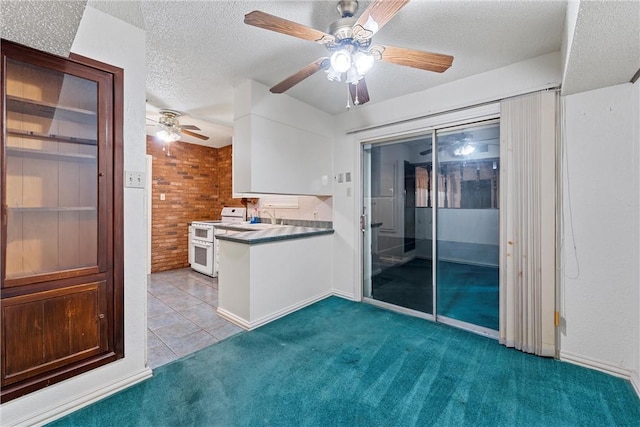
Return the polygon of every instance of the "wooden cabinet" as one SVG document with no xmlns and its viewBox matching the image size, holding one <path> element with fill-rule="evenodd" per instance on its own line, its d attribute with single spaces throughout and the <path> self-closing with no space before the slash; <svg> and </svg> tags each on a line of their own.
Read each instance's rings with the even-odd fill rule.
<svg viewBox="0 0 640 427">
<path fill-rule="evenodd" d="M 123 357 L 122 184 L 122 70 L 83 57 L 61 58 L 2 40 L 2 171 L 1 175 L 2 221 L 0 230 L 1 318 L 1 380 L 3 402 Z"/>
</svg>

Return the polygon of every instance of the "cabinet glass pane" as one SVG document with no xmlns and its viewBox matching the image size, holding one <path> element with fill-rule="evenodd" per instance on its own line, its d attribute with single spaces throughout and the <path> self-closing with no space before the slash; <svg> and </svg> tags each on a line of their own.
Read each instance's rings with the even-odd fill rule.
<svg viewBox="0 0 640 427">
<path fill-rule="evenodd" d="M 60 72 L 8 59 L 6 71 L 6 184 L 7 222 L 6 276 L 7 279 L 93 266 L 97 265 L 98 230 L 97 225 L 97 159 L 98 155 L 97 136 L 98 87 L 96 82 Z"/>
</svg>

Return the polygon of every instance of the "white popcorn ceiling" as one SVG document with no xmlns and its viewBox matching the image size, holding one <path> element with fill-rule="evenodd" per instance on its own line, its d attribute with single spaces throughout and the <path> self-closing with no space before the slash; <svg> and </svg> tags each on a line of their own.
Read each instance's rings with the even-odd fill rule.
<svg viewBox="0 0 640 427">
<path fill-rule="evenodd" d="M 233 119 L 233 87 L 249 79 L 272 86 L 328 52 L 322 45 L 243 24 L 244 15 L 255 9 L 322 30 L 339 17 L 335 7 L 338 1 L 125 1 L 89 0 L 87 5 L 119 18 L 147 31 L 147 79 L 148 117 L 157 118 L 158 108 L 168 108 L 185 112 L 180 123 L 198 125 L 211 139 L 205 145 L 220 146 L 231 143 Z M 567 6 L 565 1 L 527 1 L 411 0 L 374 38 L 374 43 L 449 54 L 455 57 L 452 68 L 441 74 L 378 62 L 366 78 L 372 104 L 439 85 L 561 49 Z M 640 2 L 634 0 L 625 2 L 590 1 L 580 5 L 565 75 L 567 84 L 582 91 L 628 81 L 639 67 L 637 18 Z M 347 86 L 343 83 L 329 82 L 321 71 L 289 90 L 286 94 L 331 114 L 344 113 L 347 99 Z M 39 32 L 37 24 L 28 26 L 29 39 L 48 40 L 47 26 L 74 27 L 57 14 L 57 5 L 82 2 L 25 2 L 39 5 L 33 7 L 36 22 L 47 22 Z M 4 13 L 6 0 L 2 0 L 3 35 L 7 19 Z M 359 14 L 365 9 L 370 1 L 360 1 Z M 182 137 L 184 141 L 198 143 L 192 138 Z"/>
<path fill-rule="evenodd" d="M 53 2 L 33 1 L 0 0 L 0 36 L 5 39 L 62 56 L 68 56 L 87 2 L 83 1 L 57 1 Z"/>
<path fill-rule="evenodd" d="M 589 1 L 580 3 L 576 25 L 569 55 L 568 65 L 565 71 L 562 93 L 566 95 L 582 92 L 618 83 L 630 82 L 631 78 L 640 68 L 640 0 L 630 1 L 611 1 L 603 2 Z"/>
</svg>

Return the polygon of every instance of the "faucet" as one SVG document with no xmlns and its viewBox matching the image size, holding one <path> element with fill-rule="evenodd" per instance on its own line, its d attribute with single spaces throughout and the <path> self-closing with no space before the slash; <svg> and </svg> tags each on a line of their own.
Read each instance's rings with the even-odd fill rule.
<svg viewBox="0 0 640 427">
<path fill-rule="evenodd" d="M 271 222 L 271 224 L 276 224 L 275 210 L 273 215 L 268 211 L 265 209 L 266 210 L 262 210 L 262 212 L 267 214 L 270 218 Z"/>
</svg>

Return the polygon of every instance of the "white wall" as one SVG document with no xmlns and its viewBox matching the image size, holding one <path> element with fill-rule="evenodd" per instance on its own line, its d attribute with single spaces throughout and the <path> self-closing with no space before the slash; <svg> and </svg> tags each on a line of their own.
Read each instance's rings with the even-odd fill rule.
<svg viewBox="0 0 640 427">
<path fill-rule="evenodd" d="M 30 425 L 49 421 L 66 413 L 149 376 L 151 372 L 146 366 L 146 249 L 146 235 L 144 195 L 143 190 L 126 188 L 124 194 L 125 310 L 125 358 L 73 378 L 11 401 L 2 405 L 2 425 Z M 72 52 L 122 68 L 125 76 L 124 165 L 126 170 L 145 171 L 145 33 L 141 30 L 87 6 L 72 48 Z"/>
<path fill-rule="evenodd" d="M 311 221 L 332 221 L 332 198 L 329 196 L 300 196 L 278 195 L 259 195 L 256 205 L 248 201 L 247 208 L 247 217 L 250 218 L 254 208 L 257 208 L 259 212 L 258 216 L 264 219 L 269 219 L 268 215 L 261 211 L 265 209 L 279 219 L 287 219 Z"/>
<path fill-rule="evenodd" d="M 633 86 L 634 106 L 632 110 L 632 117 L 634 117 L 634 138 L 636 142 L 636 151 L 640 156 L 640 83 L 636 82 Z M 636 362 L 634 371 L 631 378 L 637 393 L 640 397 L 640 325 L 637 332 L 638 345 L 636 347 Z M 638 262 L 636 266 L 636 270 L 639 278 L 640 278 L 640 262 Z M 637 311 L 640 312 L 640 291 L 638 291 L 638 300 Z M 638 228 L 640 228 L 640 216 L 639 214 L 638 223 Z M 638 189 L 640 200 L 640 185 Z"/>
<path fill-rule="evenodd" d="M 634 138 L 636 146 L 636 152 L 640 157 L 640 83 L 636 82 L 633 86 L 633 98 L 632 118 L 634 118 Z M 632 373 L 631 379 L 637 393 L 640 397 L 640 324 L 636 334 L 637 338 L 636 353 L 636 362 L 634 370 Z M 640 312 L 640 289 L 637 294 L 637 305 L 636 312 Z M 640 262 L 637 262 L 636 267 L 637 277 L 640 278 Z M 638 227 L 640 230 L 640 214 L 638 220 Z M 638 188 L 639 193 L 638 197 L 640 200 L 640 185 Z M 640 288 L 640 283 L 638 285 Z"/>
<path fill-rule="evenodd" d="M 352 172 L 353 183 L 334 184 L 333 202 L 334 210 L 334 291 L 348 298 L 361 299 L 361 234 L 358 221 L 361 203 L 360 183 L 361 169 L 359 138 L 367 137 L 372 138 L 387 136 L 396 132 L 424 129 L 429 123 L 440 124 L 447 120 L 459 119 L 476 114 L 487 114 L 495 111 L 492 106 L 454 113 L 448 117 L 432 115 L 489 102 L 516 95 L 559 85 L 561 81 L 561 53 L 556 52 L 422 91 L 369 106 L 358 107 L 335 117 L 333 151 L 334 161 L 334 175 L 341 172 Z M 356 134 L 347 134 L 348 131 L 419 118 L 426 118 L 374 129 Z M 369 94 L 375 100 L 375 91 Z"/>
<path fill-rule="evenodd" d="M 629 83 L 586 92 L 565 97 L 565 139 L 564 180 L 562 201 L 564 214 L 561 286 L 561 315 L 563 319 L 560 354 L 563 359 L 627 376 L 635 370 L 636 386 L 639 366 L 640 332 L 640 276 L 639 272 L 640 246 L 640 151 L 638 129 L 640 117 L 638 105 L 638 84 L 633 85 Z"/>
</svg>

